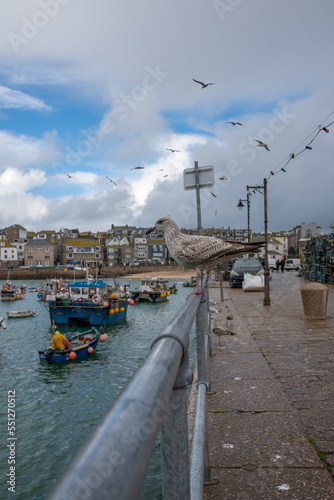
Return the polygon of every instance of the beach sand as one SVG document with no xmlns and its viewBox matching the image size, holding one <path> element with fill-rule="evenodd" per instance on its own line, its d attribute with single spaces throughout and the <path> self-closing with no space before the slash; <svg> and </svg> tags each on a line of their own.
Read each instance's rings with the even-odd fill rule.
<svg viewBox="0 0 334 500">
<path fill-rule="evenodd" d="M 192 276 L 196 276 L 196 271 L 193 269 L 185 269 L 181 267 L 173 268 L 169 270 L 159 271 L 159 267 L 156 267 L 154 272 L 146 272 L 135 274 L 127 275 L 123 278 L 138 279 L 145 278 L 145 277 L 149 278 L 153 276 L 172 280 L 177 279 L 189 280 Z"/>
</svg>

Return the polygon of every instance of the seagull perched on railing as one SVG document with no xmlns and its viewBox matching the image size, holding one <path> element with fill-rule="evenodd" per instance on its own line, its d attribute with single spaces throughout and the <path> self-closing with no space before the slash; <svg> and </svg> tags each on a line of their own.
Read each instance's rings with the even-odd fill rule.
<svg viewBox="0 0 334 500">
<path fill-rule="evenodd" d="M 250 243 L 245 243 L 230 241 L 224 241 L 220 239 L 206 236 L 196 235 L 188 235 L 181 233 L 175 221 L 170 216 L 163 216 L 155 222 L 154 226 L 147 230 L 146 234 L 159 230 L 163 232 L 167 247 L 171 255 L 177 263 L 185 268 L 196 269 L 197 277 L 197 291 L 194 293 L 203 293 L 202 284 L 200 288 L 199 281 L 203 279 L 203 272 L 208 270 L 238 254 L 244 254 L 250 252 L 257 252 L 264 244 L 264 242 Z"/>
</svg>

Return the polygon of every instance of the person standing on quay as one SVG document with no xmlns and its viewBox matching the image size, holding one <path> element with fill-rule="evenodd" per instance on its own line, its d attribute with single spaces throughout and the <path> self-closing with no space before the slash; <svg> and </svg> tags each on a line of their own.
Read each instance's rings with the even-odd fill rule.
<svg viewBox="0 0 334 500">
<path fill-rule="evenodd" d="M 283 258 L 280 263 L 281 271 L 282 272 L 284 272 L 285 262 L 284 258 Z"/>
</svg>

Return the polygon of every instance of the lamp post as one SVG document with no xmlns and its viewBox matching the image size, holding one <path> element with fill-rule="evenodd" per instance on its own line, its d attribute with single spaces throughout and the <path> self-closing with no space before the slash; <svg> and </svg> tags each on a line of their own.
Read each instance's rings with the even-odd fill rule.
<svg viewBox="0 0 334 500">
<path fill-rule="evenodd" d="M 247 198 L 248 199 L 244 200 L 239 199 L 239 201 L 237 207 L 241 211 L 244 207 L 244 206 L 243 202 L 247 202 L 247 209 L 248 233 L 248 243 L 249 243 L 251 238 L 250 231 L 250 205 L 249 194 L 247 190 Z"/>
<path fill-rule="evenodd" d="M 249 189 L 254 189 L 264 195 L 264 219 L 265 241 L 265 256 L 264 263 L 265 261 L 264 272 L 264 298 L 263 305 L 265 306 L 270 305 L 270 295 L 269 280 L 270 272 L 268 262 L 268 226 L 267 203 L 267 179 L 265 178 L 262 186 L 247 186 L 247 193 Z M 263 188 L 263 193 L 262 191 Z"/>
</svg>

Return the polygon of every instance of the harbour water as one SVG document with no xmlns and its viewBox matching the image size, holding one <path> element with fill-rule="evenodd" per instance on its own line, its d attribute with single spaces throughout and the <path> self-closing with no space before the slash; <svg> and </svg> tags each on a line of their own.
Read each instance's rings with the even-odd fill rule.
<svg viewBox="0 0 334 500">
<path fill-rule="evenodd" d="M 176 280 L 178 292 L 169 296 L 168 302 L 157 304 L 139 303 L 129 308 L 125 324 L 107 328 L 108 340 L 99 344 L 95 353 L 89 358 L 76 362 L 71 362 L 58 366 L 41 363 L 38 358 L 38 350 L 43 349 L 48 345 L 52 337 L 49 314 L 42 301 L 38 301 L 36 292 L 27 292 L 25 299 L 16 301 L 0 301 L 0 316 L 4 317 L 7 329 L 0 329 L 0 421 L 1 435 L 0 466 L 1 476 L 0 499 L 38 500 L 44 499 L 96 427 L 147 354 L 153 340 L 174 317 L 191 290 L 182 286 L 182 280 Z M 161 499 L 160 455 L 158 439 L 141 496 L 141 500 Z M 7 320 L 7 310 L 35 309 L 38 315 L 34 317 Z M 8 395 L 14 395 L 14 399 L 10 405 L 15 412 L 15 440 L 9 435 L 8 418 Z M 14 457 L 15 463 L 15 492 L 8 490 L 10 466 L 9 459 Z M 193 362 L 196 341 L 193 330 L 190 340 L 190 357 Z M 29 287 L 39 285 L 37 281 L 24 283 Z M 136 287 L 139 281 L 134 279 L 129 290 Z M 74 332 L 86 329 L 74 328 Z M 118 281 L 123 285 L 127 280 Z"/>
</svg>

